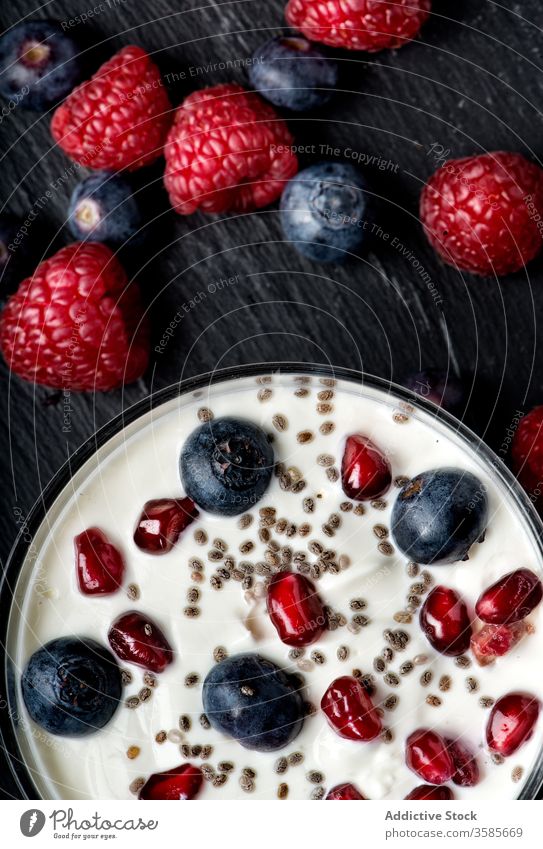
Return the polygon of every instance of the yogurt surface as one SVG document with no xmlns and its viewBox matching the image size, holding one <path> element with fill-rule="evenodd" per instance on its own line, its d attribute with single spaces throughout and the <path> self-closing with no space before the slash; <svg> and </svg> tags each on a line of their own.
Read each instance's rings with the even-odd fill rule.
<svg viewBox="0 0 543 849">
<path fill-rule="evenodd" d="M 535 629 L 506 656 L 481 669 L 470 655 L 467 667 L 434 651 L 420 630 L 417 610 L 406 623 L 393 618 L 407 609 L 414 584 L 446 584 L 461 593 L 471 610 L 481 592 L 505 573 L 524 566 L 541 573 L 538 547 L 517 505 L 485 461 L 430 414 L 408 408 L 380 390 L 343 381 L 283 374 L 234 380 L 169 401 L 116 434 L 79 470 L 49 513 L 33 543 L 32 573 L 19 590 L 10 625 L 12 656 L 19 673 L 32 653 L 53 637 L 75 635 L 91 637 L 106 645 L 110 622 L 129 609 L 142 610 L 158 622 L 176 652 L 175 661 L 158 678 L 151 697 L 132 710 L 122 703 L 106 729 L 79 739 L 52 737 L 25 718 L 24 754 L 44 798 L 81 799 L 131 799 L 138 780 L 188 761 L 218 770 L 222 761 L 234 765 L 220 786 L 205 780 L 200 799 L 275 799 L 280 783 L 288 784 L 288 799 L 311 799 L 343 782 L 353 782 L 367 799 L 401 799 L 422 782 L 405 764 L 405 738 L 422 726 L 462 740 L 476 752 L 482 781 L 472 789 L 450 785 L 457 799 L 517 798 L 543 744 L 543 722 L 540 718 L 532 738 L 502 764 L 493 761 L 483 742 L 490 709 L 481 703 L 520 689 L 542 699 L 543 605 L 528 617 Z M 133 542 L 134 527 L 146 500 L 183 495 L 178 469 L 179 453 L 189 433 L 201 423 L 202 407 L 216 416 L 237 416 L 251 420 L 272 434 L 276 460 L 306 485 L 300 492 L 283 491 L 276 475 L 262 500 L 249 512 L 252 521 L 203 515 L 187 528 L 171 552 L 156 557 L 139 550 Z M 408 560 L 397 550 L 389 532 L 391 509 L 399 491 L 397 483 L 380 501 L 346 508 L 339 473 L 345 437 L 357 431 L 371 438 L 389 457 L 394 477 L 411 477 L 433 467 L 452 466 L 474 472 L 485 487 L 490 509 L 485 541 L 472 547 L 468 562 L 420 568 L 418 575 L 408 574 Z M 305 699 L 316 708 L 291 746 L 273 753 L 253 752 L 202 723 L 201 684 L 213 664 L 217 647 L 229 653 L 257 652 L 305 679 Z M 232 578 L 214 590 L 209 581 L 224 564 L 207 557 L 217 539 L 226 545 L 224 556 L 246 565 L 263 562 L 267 544 L 260 539 L 260 508 L 275 508 L 276 524 L 269 528 L 272 539 L 313 563 L 318 559 L 307 546 L 316 541 L 333 553 L 338 573 L 324 572 L 316 582 L 320 598 L 334 611 L 336 626 L 295 659 L 279 638 L 266 612 L 264 577 L 253 573 L 249 590 Z M 332 680 L 354 672 L 374 675 L 376 705 L 383 707 L 384 738 L 366 744 L 340 739 L 317 707 Z M 73 537 L 92 526 L 100 527 L 124 554 L 128 570 L 123 588 L 109 597 L 83 596 L 76 586 Z M 378 674 L 373 663 L 387 645 L 382 633 L 387 629 L 405 631 L 410 640 Z M 132 674 L 123 698 L 138 695 L 144 686 L 144 670 L 120 662 Z M 245 792 L 239 784 L 244 767 L 255 771 L 253 792 Z M 197 617 L 186 616 L 192 587 L 199 589 Z M 278 775 L 275 762 L 294 753 L 297 763 Z M 203 580 L 197 581 L 190 560 L 196 557 L 203 563 Z M 179 716 L 190 717 L 190 730 L 181 731 Z M 386 673 L 395 673 L 399 682 L 395 687 L 385 682 Z M 360 598 L 367 604 L 356 612 L 350 603 Z M 212 747 L 205 760 L 194 747 Z M 185 678 L 195 673 L 199 682 L 187 687 Z M 137 587 L 137 599 L 128 598 L 128 585 Z M 190 757 L 181 753 L 181 746 L 190 747 Z M 315 508 L 307 513 L 309 497 Z"/>
</svg>

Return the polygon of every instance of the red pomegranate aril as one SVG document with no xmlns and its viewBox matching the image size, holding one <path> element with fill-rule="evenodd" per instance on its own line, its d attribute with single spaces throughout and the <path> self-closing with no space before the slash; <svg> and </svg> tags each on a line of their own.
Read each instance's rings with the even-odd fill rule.
<svg viewBox="0 0 543 849">
<path fill-rule="evenodd" d="M 203 781 L 203 774 L 199 767 L 187 763 L 180 766 L 158 773 L 152 774 L 141 789 L 138 798 L 142 800 L 190 800 L 195 798 L 200 791 Z"/>
<path fill-rule="evenodd" d="M 537 575 L 530 570 L 522 568 L 509 573 L 501 578 L 482 593 L 476 604 L 476 612 L 478 617 L 487 624 L 510 624 L 523 619 L 541 602 L 543 595 L 543 584 Z"/>
<path fill-rule="evenodd" d="M 426 784 L 415 787 L 405 798 L 405 800 L 430 800 L 445 801 L 452 800 L 455 798 L 451 789 L 445 786 L 434 786 Z"/>
<path fill-rule="evenodd" d="M 359 501 L 377 498 L 385 494 L 390 487 L 392 478 L 390 464 L 384 453 L 368 438 L 360 434 L 354 434 L 347 437 L 342 463 L 341 471 L 343 491 L 348 498 Z"/>
<path fill-rule="evenodd" d="M 375 739 L 380 733 L 382 729 L 381 719 L 373 704 L 371 699 L 356 678 L 349 676 L 343 676 L 334 680 L 325 693 L 321 701 L 321 708 L 325 714 L 330 725 L 339 736 L 347 739 L 359 741 L 369 741 Z"/>
<path fill-rule="evenodd" d="M 147 616 L 138 611 L 129 611 L 118 617 L 113 623 L 108 634 L 109 642 L 113 651 L 121 660 L 136 665 L 153 672 L 160 673 L 173 661 L 173 651 L 163 633 L 156 623 Z"/>
<path fill-rule="evenodd" d="M 326 800 L 366 800 L 366 796 L 365 798 L 352 783 L 344 783 L 338 785 L 331 789 L 326 797 Z"/>
<path fill-rule="evenodd" d="M 525 693 L 514 692 L 501 697 L 493 706 L 486 728 L 486 738 L 489 749 L 506 757 L 512 755 L 524 743 L 531 737 L 540 712 L 540 702 L 536 697 Z"/>
<path fill-rule="evenodd" d="M 191 498 L 173 499 L 160 499 L 150 500 L 145 504 L 134 534 L 134 543 L 142 550 L 151 554 L 163 554 L 169 552 L 177 542 L 180 535 L 198 516 L 199 512 Z"/>
<path fill-rule="evenodd" d="M 326 617 L 323 605 L 312 582 L 303 575 L 291 573 L 278 573 L 272 579 L 268 588 L 267 607 L 270 618 L 282 642 L 291 646 L 307 646 L 319 639 L 325 629 Z"/>
<path fill-rule="evenodd" d="M 74 538 L 74 543 L 76 558 L 76 570 L 78 583 L 81 593 L 88 595 L 109 594 L 116 592 L 120 587 L 123 581 L 125 570 L 125 565 L 123 557 L 119 550 L 111 543 L 104 532 L 95 526 L 86 530 Z"/>
<path fill-rule="evenodd" d="M 445 783 L 451 779 L 455 772 L 455 767 L 445 739 L 437 733 L 429 729 L 418 729 L 409 736 L 406 743 L 406 762 L 408 767 L 427 782 L 431 784 L 440 785 Z"/>
<path fill-rule="evenodd" d="M 474 754 L 461 741 L 457 740 L 445 739 L 448 750 L 453 762 L 455 771 L 452 777 L 452 782 L 460 786 L 474 786 L 479 782 L 480 776 L 479 768 Z"/>
<path fill-rule="evenodd" d="M 433 648 L 442 654 L 449 656 L 459 656 L 469 649 L 472 632 L 472 628 L 466 605 L 460 595 L 453 589 L 439 585 L 432 590 L 427 597 L 421 609 L 419 619 L 421 628 Z"/>
<path fill-rule="evenodd" d="M 521 639 L 532 630 L 531 626 L 523 620 L 509 625 L 498 625 L 488 624 L 471 637 L 471 649 L 479 665 L 484 666 L 491 664 L 498 658 L 510 652 Z"/>
</svg>

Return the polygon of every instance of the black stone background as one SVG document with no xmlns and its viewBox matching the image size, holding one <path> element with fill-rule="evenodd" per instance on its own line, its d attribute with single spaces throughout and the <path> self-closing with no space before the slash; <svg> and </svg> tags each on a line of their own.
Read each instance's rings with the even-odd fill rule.
<svg viewBox="0 0 543 849">
<path fill-rule="evenodd" d="M 519 150 L 540 163 L 543 154 L 542 107 L 543 15 L 540 0 L 434 0 L 434 12 L 420 39 L 401 50 L 374 55 L 337 52 L 341 67 L 340 91 L 330 105 L 318 113 L 290 118 L 290 126 L 300 144 L 328 144 L 341 150 L 338 160 L 350 161 L 346 148 L 391 162 L 386 171 L 373 166 L 363 168 L 378 198 L 377 220 L 390 239 L 376 238 L 368 254 L 341 267 L 320 266 L 305 260 L 283 241 L 276 207 L 248 216 L 213 218 L 198 214 L 184 219 L 170 211 L 161 183 L 162 162 L 138 174 L 135 181 L 155 219 L 147 248 L 124 258 L 131 274 L 138 274 L 150 309 L 156 344 L 182 304 L 220 278 L 236 277 L 236 282 L 207 297 L 187 314 L 163 354 L 156 354 L 145 378 L 119 392 L 70 395 L 69 432 L 63 432 L 65 409 L 60 394 L 11 379 L 1 363 L 0 554 L 3 563 L 24 517 L 46 483 L 74 449 L 119 411 L 156 389 L 216 367 L 274 360 L 298 360 L 358 368 L 399 382 L 405 373 L 432 364 L 466 375 L 471 397 L 464 418 L 498 451 L 515 413 L 543 400 L 543 348 L 537 344 L 537 322 L 543 302 L 543 255 L 526 270 L 498 281 L 465 276 L 443 265 L 426 242 L 417 219 L 418 194 L 443 149 L 455 157 L 495 149 Z M 125 44 L 137 43 L 149 50 L 164 73 L 185 72 L 186 80 L 170 84 L 171 99 L 176 106 L 191 90 L 229 80 L 245 81 L 245 69 L 221 70 L 209 66 L 222 61 L 245 60 L 283 26 L 283 0 L 104 0 L 101 12 L 69 30 L 84 42 L 91 71 Z M 67 175 L 51 201 L 39 213 L 23 246 L 28 267 L 71 240 L 63 228 L 69 195 L 79 175 L 61 151 L 52 147 L 48 116 L 20 110 L 1 121 L 0 205 L 24 217 L 48 185 Z M 2 30 L 24 17 L 74 18 L 95 5 L 87 0 L 51 0 L 38 7 L 35 0 L 2 0 L 0 7 Z M 427 269 L 443 303 L 438 306 L 413 266 L 416 259 Z M 0 795 L 8 798 L 15 792 L 6 768 L 0 768 Z M 411 259 L 389 244 L 396 236 L 412 255 Z M 303 166 L 321 159 L 322 155 L 301 156 Z"/>
</svg>

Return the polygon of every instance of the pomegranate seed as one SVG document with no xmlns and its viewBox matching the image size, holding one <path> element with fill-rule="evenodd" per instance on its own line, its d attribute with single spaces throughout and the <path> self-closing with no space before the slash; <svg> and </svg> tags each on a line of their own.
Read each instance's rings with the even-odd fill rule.
<svg viewBox="0 0 543 849">
<path fill-rule="evenodd" d="M 291 573 L 278 573 L 272 579 L 268 588 L 267 603 L 268 612 L 282 642 L 291 646 L 307 646 L 319 639 L 325 628 L 326 618 L 323 606 L 313 583 L 303 575 Z"/>
<path fill-rule="evenodd" d="M 453 762 L 455 771 L 452 777 L 452 781 L 459 786 L 475 786 L 479 781 L 480 777 L 480 773 L 478 765 L 474 755 L 461 741 L 457 740 L 445 739 L 448 750 Z"/>
<path fill-rule="evenodd" d="M 328 795 L 326 796 L 326 800 L 365 800 L 365 798 L 352 783 L 345 783 L 338 785 L 329 791 Z"/>
<path fill-rule="evenodd" d="M 476 604 L 476 612 L 478 617 L 486 623 L 495 624 L 510 624 L 523 619 L 540 603 L 543 596 L 543 585 L 538 576 L 528 569 L 518 569 L 502 577 L 482 593 Z"/>
<path fill-rule="evenodd" d="M 489 749 L 504 756 L 511 756 L 525 742 L 531 737 L 540 709 L 540 702 L 536 697 L 523 693 L 514 692 L 501 697 L 493 706 L 486 728 L 486 738 Z"/>
<path fill-rule="evenodd" d="M 455 590 L 442 586 L 437 586 L 428 595 L 420 613 L 420 625 L 429 642 L 435 650 L 448 656 L 459 656 L 469 649 L 472 629 L 466 605 L 460 596 Z"/>
<path fill-rule="evenodd" d="M 471 637 L 471 649 L 479 665 L 484 666 L 488 665 L 507 653 L 527 634 L 532 630 L 527 622 L 514 622 L 510 625 L 501 625 L 487 624 L 478 632 Z"/>
<path fill-rule="evenodd" d="M 138 798 L 142 800 L 190 800 L 196 797 L 201 788 L 203 780 L 202 771 L 196 766 L 187 763 L 180 766 L 158 773 L 152 774 L 141 789 Z"/>
<path fill-rule="evenodd" d="M 382 729 L 382 723 L 379 715 L 374 707 L 371 699 L 356 678 L 348 676 L 343 676 L 334 680 L 325 693 L 321 701 L 321 707 L 326 716 L 331 727 L 343 738 L 360 741 L 370 741 L 379 735 Z"/>
<path fill-rule="evenodd" d="M 426 784 L 415 787 L 405 798 L 407 800 L 435 800 L 442 801 L 453 800 L 454 796 L 452 790 L 445 786 L 438 787 Z"/>
<path fill-rule="evenodd" d="M 144 668 L 157 673 L 162 672 L 173 660 L 173 651 L 160 628 L 148 617 L 138 611 L 131 611 L 121 615 L 113 622 L 108 635 L 109 642 L 116 655 L 122 660 Z"/>
<path fill-rule="evenodd" d="M 436 785 L 440 785 L 450 780 L 455 773 L 455 766 L 445 740 L 437 733 L 428 729 L 418 729 L 409 736 L 406 743 L 406 762 L 408 767 L 427 782 Z"/>
<path fill-rule="evenodd" d="M 390 463 L 382 451 L 368 438 L 359 434 L 354 434 L 347 437 L 341 468 L 343 490 L 348 498 L 359 501 L 377 498 L 386 493 L 390 486 L 392 477 Z"/>
<path fill-rule="evenodd" d="M 145 504 L 134 534 L 134 543 L 142 550 L 151 554 L 163 554 L 169 552 L 176 543 L 182 531 L 193 522 L 199 513 L 193 501 L 189 498 L 181 499 L 162 499 L 150 500 Z"/>
<path fill-rule="evenodd" d="M 111 594 L 119 589 L 123 581 L 125 570 L 125 565 L 123 557 L 119 550 L 109 541 L 105 533 L 98 528 L 93 527 L 86 530 L 74 538 L 74 544 L 76 556 L 76 569 L 79 588 L 82 593 L 87 595 L 104 594 Z"/>
</svg>

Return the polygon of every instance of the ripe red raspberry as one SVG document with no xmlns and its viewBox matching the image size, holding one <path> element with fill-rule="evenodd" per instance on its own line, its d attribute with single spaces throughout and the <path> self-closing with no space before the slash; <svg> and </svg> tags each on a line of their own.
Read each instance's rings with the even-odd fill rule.
<svg viewBox="0 0 543 849">
<path fill-rule="evenodd" d="M 513 470 L 521 485 L 535 503 L 539 502 L 539 507 L 541 511 L 543 488 L 543 406 L 537 406 L 522 418 L 514 435 L 511 447 L 511 463 Z"/>
<path fill-rule="evenodd" d="M 330 45 L 334 47 L 375 52 L 388 48 L 399 48 L 414 38 L 428 17 L 431 9 L 431 0 L 289 0 L 285 13 L 287 21 L 291 26 L 301 31 L 308 39 Z"/>
<path fill-rule="evenodd" d="M 51 125 L 51 132 L 55 140 L 70 158 L 90 168 L 117 171 L 127 169 L 132 171 L 149 164 L 161 156 L 165 139 L 172 120 L 171 105 L 158 69 L 145 51 L 137 46 L 129 46 L 122 49 L 100 68 L 92 78 L 76 88 L 54 113 Z"/>
<path fill-rule="evenodd" d="M 537 254 L 542 246 L 543 226 L 539 226 L 543 212 L 543 171 L 519 154 L 506 152 L 495 152 L 478 156 L 448 161 L 430 178 L 421 195 L 420 216 L 426 235 L 435 249 L 445 262 L 462 270 L 485 276 L 507 274 L 519 270 Z"/>
<path fill-rule="evenodd" d="M 142 316 L 139 289 L 132 283 L 129 287 L 125 271 L 110 249 L 101 243 L 73 243 L 39 265 L 33 276 L 23 281 L 17 291 L 8 301 L 0 317 L 0 348 L 11 369 L 21 378 L 57 389 L 86 390 L 108 390 L 139 379 L 148 363 L 149 347 L 147 322 Z"/>
<path fill-rule="evenodd" d="M 293 139 L 284 121 L 278 117 L 273 108 L 257 95 L 236 84 L 222 84 L 190 94 L 179 108 L 165 147 L 166 168 L 164 182 L 172 204 L 178 213 L 186 215 L 198 209 L 215 213 L 248 211 L 271 204 L 281 194 L 286 182 L 297 172 L 297 160 L 292 148 Z"/>
</svg>

